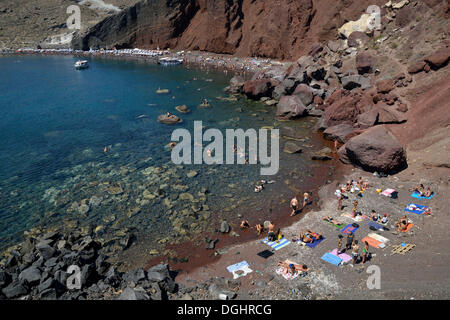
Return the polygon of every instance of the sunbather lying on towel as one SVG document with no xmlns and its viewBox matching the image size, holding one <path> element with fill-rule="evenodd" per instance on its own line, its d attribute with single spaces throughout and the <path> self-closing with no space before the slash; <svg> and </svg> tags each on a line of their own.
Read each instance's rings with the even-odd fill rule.
<svg viewBox="0 0 450 320">
<path fill-rule="evenodd" d="M 411 192 L 418 192 L 422 197 L 422 194 L 425 192 L 425 188 L 423 184 L 419 184 L 421 185 L 418 185 L 408 190 Z"/>
<path fill-rule="evenodd" d="M 338 225 L 339 226 L 343 224 L 343 222 L 341 222 L 337 220 L 336 220 L 330 216 L 326 216 L 328 217 L 324 217 L 324 220 L 335 225 Z"/>
<path fill-rule="evenodd" d="M 300 240 L 306 243 L 312 243 L 316 240 L 318 240 L 322 238 L 322 235 L 315 233 L 312 231 L 308 229 L 305 231 L 301 232 L 299 238 L 296 240 Z"/>
<path fill-rule="evenodd" d="M 289 273 L 293 276 L 297 273 L 306 273 L 308 270 L 307 266 L 305 265 L 294 264 L 285 262 L 279 261 L 277 265 L 283 267 L 283 274 L 285 274 Z"/>
<path fill-rule="evenodd" d="M 431 191 L 430 187 L 426 187 L 428 188 L 422 193 L 422 196 L 426 197 L 430 197 L 433 193 L 433 191 Z"/>
<path fill-rule="evenodd" d="M 408 219 L 405 214 L 405 216 L 402 217 L 398 219 L 398 221 L 393 225 L 396 227 L 398 227 L 398 231 L 401 232 L 403 232 L 407 230 L 408 224 L 409 224 Z"/>
</svg>

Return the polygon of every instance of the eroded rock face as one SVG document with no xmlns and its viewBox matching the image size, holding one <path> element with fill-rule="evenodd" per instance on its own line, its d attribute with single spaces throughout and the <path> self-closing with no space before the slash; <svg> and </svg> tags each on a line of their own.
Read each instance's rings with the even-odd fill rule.
<svg viewBox="0 0 450 320">
<path fill-rule="evenodd" d="M 339 150 L 339 154 L 343 155 L 343 159 L 368 171 L 375 171 L 388 173 L 397 172 L 407 167 L 406 153 L 399 141 L 383 126 L 376 126 L 369 129 L 363 133 L 349 140 L 343 147 L 346 149 Z"/>
<path fill-rule="evenodd" d="M 374 70 L 375 65 L 376 61 L 376 58 L 370 54 L 366 52 L 361 52 L 363 53 L 359 53 L 356 57 L 356 70 L 357 68 L 359 74 L 372 73 Z"/>
<path fill-rule="evenodd" d="M 273 82 L 269 79 L 257 79 L 255 80 L 248 80 L 244 82 L 243 89 L 244 93 L 250 98 L 255 99 L 259 99 L 262 97 L 271 97 L 273 88 L 272 84 Z"/>
</svg>

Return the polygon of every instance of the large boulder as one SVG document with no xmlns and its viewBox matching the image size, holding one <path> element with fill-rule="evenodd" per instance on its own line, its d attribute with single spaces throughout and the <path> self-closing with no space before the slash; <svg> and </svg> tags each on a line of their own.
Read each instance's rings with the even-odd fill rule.
<svg viewBox="0 0 450 320">
<path fill-rule="evenodd" d="M 384 79 L 386 80 L 381 80 L 376 83 L 377 92 L 380 93 L 388 93 L 394 89 L 395 88 L 395 84 L 393 79 Z"/>
<path fill-rule="evenodd" d="M 348 90 L 352 90 L 356 88 L 367 89 L 371 87 L 371 84 L 370 79 L 361 75 L 347 75 L 349 76 L 342 77 L 341 81 L 344 89 Z"/>
<path fill-rule="evenodd" d="M 415 74 L 420 72 L 424 70 L 424 69 L 427 64 L 424 60 L 418 60 L 413 62 L 408 66 L 407 70 L 409 74 Z"/>
<path fill-rule="evenodd" d="M 182 121 L 182 119 L 175 115 L 170 115 L 165 114 L 158 116 L 158 117 L 157 121 L 161 123 L 170 125 L 173 124 L 181 123 Z"/>
<path fill-rule="evenodd" d="M 248 80 L 244 82 L 243 89 L 244 92 L 249 98 L 254 99 L 259 99 L 263 97 L 270 97 L 272 94 L 273 87 L 272 86 L 273 82 L 269 79 L 256 79 L 254 80 Z"/>
<path fill-rule="evenodd" d="M 354 21 L 350 21 L 341 26 L 338 31 L 340 35 L 345 36 L 343 37 L 348 38 L 354 31 L 365 32 L 370 31 L 371 25 L 371 21 L 373 20 L 373 16 L 369 13 L 365 13 L 361 15 L 361 16 L 358 20 Z"/>
<path fill-rule="evenodd" d="M 363 113 L 358 115 L 356 119 L 357 123 L 357 126 L 362 129 L 366 129 L 373 126 L 377 124 L 378 119 L 378 115 L 379 113 L 377 108 L 372 108 L 372 109 Z"/>
<path fill-rule="evenodd" d="M 436 70 L 437 69 L 441 68 L 447 65 L 450 59 L 450 48 L 441 48 L 435 52 L 431 55 L 425 58 L 425 62 L 429 63 L 432 68 Z"/>
<path fill-rule="evenodd" d="M 376 61 L 375 57 L 371 55 L 372 54 L 365 52 L 364 52 L 357 54 L 355 64 L 356 62 L 356 70 L 357 68 L 359 74 L 372 73 L 374 70 L 375 65 Z"/>
<path fill-rule="evenodd" d="M 377 124 L 396 124 L 403 123 L 407 121 L 407 117 L 406 114 L 397 110 L 392 107 L 383 104 L 379 105 L 376 105 L 376 109 L 378 112 Z"/>
<path fill-rule="evenodd" d="M 366 33 L 359 31 L 355 31 L 351 33 L 348 38 L 347 43 L 349 47 L 355 47 L 357 48 L 363 45 L 368 41 L 371 39 L 370 38 Z"/>
<path fill-rule="evenodd" d="M 22 284 L 18 281 L 15 281 L 8 286 L 2 290 L 2 292 L 8 299 L 15 298 L 21 296 L 22 296 L 28 293 L 28 290 L 26 286 Z"/>
<path fill-rule="evenodd" d="M 345 148 L 342 152 L 348 159 L 351 163 L 368 171 L 375 171 L 388 173 L 397 172 L 403 169 L 407 166 L 406 153 L 402 146 L 394 136 L 383 126 L 376 126 L 369 129 L 363 133 L 351 139 L 345 144 Z"/>
<path fill-rule="evenodd" d="M 225 90 L 231 93 L 241 93 L 243 90 L 243 88 L 245 81 L 241 76 L 235 75 L 237 76 L 232 77 L 230 81 L 230 85 Z"/>
<path fill-rule="evenodd" d="M 22 271 L 19 275 L 19 281 L 20 281 L 29 285 L 34 285 L 39 283 L 41 279 L 41 271 L 37 268 L 33 266 L 30 267 Z"/>
<path fill-rule="evenodd" d="M 306 115 L 306 108 L 298 96 L 291 95 L 293 96 L 286 96 L 282 97 L 278 104 L 277 109 L 277 113 L 276 113 L 279 118 L 287 119 L 291 119 L 302 116 Z"/>
<path fill-rule="evenodd" d="M 356 120 L 357 116 L 365 111 L 363 106 L 364 105 L 360 103 L 361 99 L 361 95 L 355 92 L 350 92 L 342 93 L 331 96 L 328 100 L 329 103 L 332 102 L 331 105 L 327 106 L 324 111 L 322 124 L 324 129 L 333 126 L 343 123 L 353 124 Z"/>
<path fill-rule="evenodd" d="M 134 289 L 130 287 L 126 287 L 122 292 L 118 299 L 121 300 L 148 300 L 150 299 L 148 295 L 142 290 Z"/>
<path fill-rule="evenodd" d="M 330 140 L 337 141 L 342 144 L 346 143 L 349 139 L 358 134 L 357 130 L 351 125 L 347 123 L 344 123 L 337 125 L 327 128 L 323 133 L 324 138 Z"/>
<path fill-rule="evenodd" d="M 272 93 L 272 97 L 277 100 L 281 99 L 282 96 L 287 95 L 291 95 L 298 83 L 298 81 L 288 78 L 283 80 L 280 84 L 275 87 Z"/>
<path fill-rule="evenodd" d="M 298 96 L 303 104 L 303 105 L 307 106 L 312 103 L 313 99 L 313 91 L 308 85 L 304 84 L 299 84 L 295 89 L 292 95 Z"/>
</svg>

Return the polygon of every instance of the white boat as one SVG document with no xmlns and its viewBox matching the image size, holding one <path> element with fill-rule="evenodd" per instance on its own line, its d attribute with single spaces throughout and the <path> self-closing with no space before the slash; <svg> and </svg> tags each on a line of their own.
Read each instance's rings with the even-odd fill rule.
<svg viewBox="0 0 450 320">
<path fill-rule="evenodd" d="M 75 68 L 79 70 L 80 69 L 85 69 L 89 67 L 88 61 L 86 60 L 80 60 L 75 63 Z"/>
<path fill-rule="evenodd" d="M 158 63 L 162 65 L 176 65 L 181 64 L 183 63 L 183 59 L 168 57 L 163 57 L 158 60 Z"/>
</svg>

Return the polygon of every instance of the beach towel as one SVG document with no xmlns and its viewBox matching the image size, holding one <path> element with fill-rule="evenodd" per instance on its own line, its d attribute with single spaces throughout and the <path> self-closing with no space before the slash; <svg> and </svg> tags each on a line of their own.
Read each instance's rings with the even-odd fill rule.
<svg viewBox="0 0 450 320">
<path fill-rule="evenodd" d="M 351 219 L 356 222 L 359 222 L 367 218 L 369 218 L 365 215 L 357 215 L 354 219 L 352 215 L 353 214 L 348 213 L 345 213 L 341 214 L 341 216 Z"/>
<path fill-rule="evenodd" d="M 268 241 L 268 240 L 267 236 L 262 242 L 270 246 L 272 249 L 277 250 L 278 250 L 290 244 L 290 241 L 283 237 L 281 240 L 277 241 Z"/>
<path fill-rule="evenodd" d="M 384 244 L 383 243 L 375 239 L 368 236 L 367 236 L 361 240 L 363 244 L 364 243 L 367 242 L 369 245 L 375 248 L 380 248 L 380 245 Z"/>
<path fill-rule="evenodd" d="M 368 227 L 372 226 L 372 227 L 377 229 L 378 230 L 384 230 L 384 226 L 381 225 L 373 221 L 369 221 L 368 225 L 370 226 Z"/>
<path fill-rule="evenodd" d="M 411 197 L 419 199 L 432 199 L 434 197 L 435 193 L 433 192 L 430 197 L 421 196 L 419 192 L 415 191 L 411 194 Z"/>
<path fill-rule="evenodd" d="M 374 239 L 383 243 L 386 243 L 390 241 L 389 239 L 375 233 L 370 233 L 369 232 L 368 237 L 370 237 Z"/>
<path fill-rule="evenodd" d="M 343 259 L 337 256 L 327 252 L 320 258 L 323 260 L 327 262 L 336 266 L 339 266 L 343 260 Z"/>
<path fill-rule="evenodd" d="M 349 234 L 353 232 L 353 233 L 360 227 L 356 227 L 351 224 L 349 224 L 340 231 L 345 234 Z"/>
<path fill-rule="evenodd" d="M 233 274 L 233 279 L 237 279 L 237 278 L 245 276 L 253 271 L 254 270 L 250 269 L 249 264 L 245 261 L 244 261 L 228 266 L 227 269 L 228 271 Z"/>
<path fill-rule="evenodd" d="M 407 232 L 415 225 L 411 223 L 410 222 L 407 226 L 406 230 L 404 231 L 400 231 L 403 232 Z"/>
<path fill-rule="evenodd" d="M 387 188 L 389 189 L 384 190 L 381 194 L 382 194 L 388 197 L 395 198 L 396 198 L 397 191 L 393 189 Z"/>
<path fill-rule="evenodd" d="M 334 255 L 341 259 L 342 259 L 342 263 L 346 264 L 347 263 L 351 261 L 352 261 L 352 257 L 345 253 L 336 254 L 338 253 L 338 251 L 336 247 L 334 250 L 329 253 L 333 255 Z"/>
<path fill-rule="evenodd" d="M 268 250 L 264 250 L 256 254 L 259 256 L 265 259 L 266 259 L 271 256 L 275 254 L 271 251 Z"/>
<path fill-rule="evenodd" d="M 344 227 L 344 224 L 338 225 L 332 223 L 327 220 L 323 219 L 325 220 L 322 220 L 329 224 L 337 228 L 338 229 L 340 229 Z"/>
<path fill-rule="evenodd" d="M 311 247 L 309 248 L 314 248 L 315 247 L 325 239 L 323 236 L 322 238 L 318 240 L 314 240 L 313 243 L 306 243 L 306 246 Z"/>
<path fill-rule="evenodd" d="M 287 280 L 292 280 L 298 277 L 299 273 L 297 272 L 293 273 L 295 274 L 293 275 L 290 273 L 284 273 L 284 269 L 283 267 L 279 267 L 276 269 L 276 273 L 282 276 Z"/>
<path fill-rule="evenodd" d="M 429 210 L 429 207 L 415 204 L 411 203 L 403 210 L 405 211 L 417 214 L 419 215 L 424 213 L 425 211 Z"/>
</svg>

